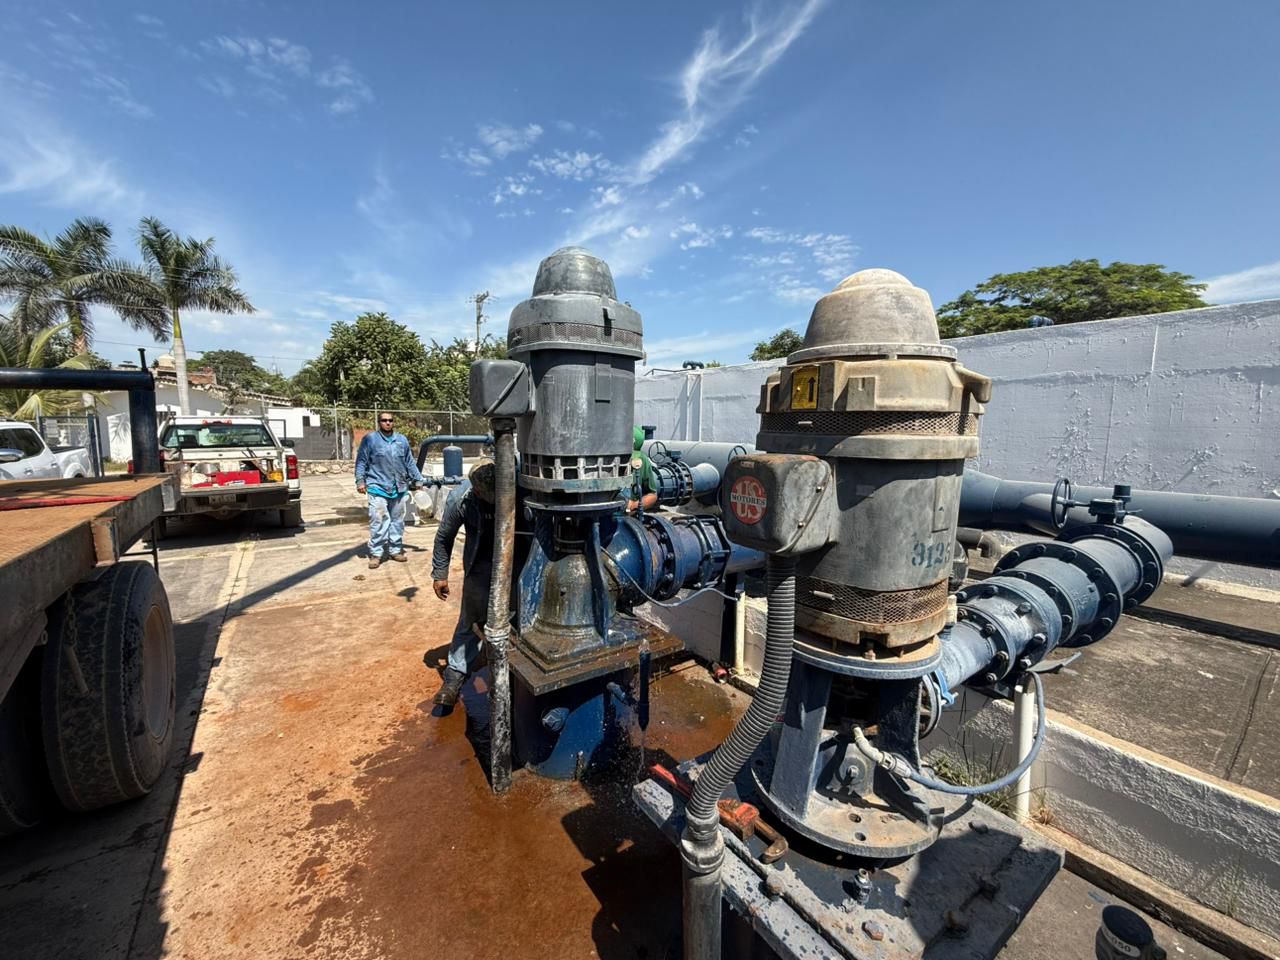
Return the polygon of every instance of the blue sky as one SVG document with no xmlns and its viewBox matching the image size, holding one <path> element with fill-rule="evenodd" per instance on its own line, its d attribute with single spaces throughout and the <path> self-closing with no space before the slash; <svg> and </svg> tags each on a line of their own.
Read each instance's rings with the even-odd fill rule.
<svg viewBox="0 0 1280 960">
<path fill-rule="evenodd" d="M 214 237 L 260 312 L 252 317 L 192 316 L 186 329 L 190 350 L 237 347 L 288 373 L 318 351 L 330 323 L 381 308 L 430 338 L 470 335 L 470 293 L 492 290 L 490 329 L 502 334 L 510 309 L 529 292 L 538 259 L 564 243 L 581 243 L 610 260 L 621 296 L 642 311 L 651 364 L 744 359 L 754 343 L 786 325 L 802 329 L 814 299 L 855 269 L 883 265 L 903 272 L 941 303 L 992 274 L 1084 257 L 1163 263 L 1211 282 L 1210 298 L 1220 302 L 1280 296 L 1280 75 L 1275 66 L 1280 4 L 1259 2 L 916 2 L 809 0 L 796 3 L 361 3 L 213 0 L 201 3 L 0 3 L 0 220 L 53 234 L 78 214 L 108 219 L 128 254 L 137 217 L 153 214 L 181 232 Z M 99 313 L 100 352 L 120 360 L 148 339 Z"/>
</svg>

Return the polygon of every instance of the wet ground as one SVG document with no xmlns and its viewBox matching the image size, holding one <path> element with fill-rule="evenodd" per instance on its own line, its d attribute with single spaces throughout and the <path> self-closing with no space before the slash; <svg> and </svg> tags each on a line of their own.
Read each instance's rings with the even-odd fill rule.
<svg viewBox="0 0 1280 960">
<path fill-rule="evenodd" d="M 274 958 L 603 958 L 657 960 L 679 956 L 679 862 L 675 850 L 631 806 L 629 790 L 639 757 L 585 785 L 518 776 L 506 797 L 493 797 L 468 730 L 468 707 L 438 717 L 430 702 L 441 680 L 422 660 L 440 663 L 457 614 L 457 599 L 441 604 L 431 592 L 428 562 L 431 528 L 409 530 L 410 562 L 367 570 L 358 525 L 291 531 L 243 523 L 193 525 L 165 544 L 161 566 L 178 624 L 182 735 L 172 768 L 150 798 L 87 817 L 62 818 L 0 846 L 0 956 L 14 960 L 159 960 L 270 960 Z M 710 682 L 701 666 L 687 661 L 656 679 L 646 748 L 649 759 L 693 757 L 719 743 L 746 702 L 745 695 Z M 1090 957 L 1096 897 L 1055 883 L 1027 921 L 1032 929 L 1070 928 L 1072 949 L 1053 957 Z M 1008 959 L 1043 956 L 1040 938 L 1006 949 Z M 482 710 L 482 688 L 467 692 L 471 713 Z M 1180 940 L 1180 957 L 1213 957 Z"/>
</svg>

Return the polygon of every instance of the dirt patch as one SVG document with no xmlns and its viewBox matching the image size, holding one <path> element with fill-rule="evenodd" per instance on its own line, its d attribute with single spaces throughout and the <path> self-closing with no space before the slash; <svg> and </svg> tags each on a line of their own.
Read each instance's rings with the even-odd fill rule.
<svg viewBox="0 0 1280 960">
<path fill-rule="evenodd" d="M 388 591 L 386 596 L 364 593 L 345 603 L 253 610 L 229 624 L 193 751 L 204 754 L 200 766 L 189 775 L 164 863 L 162 894 L 168 930 L 165 955 L 210 960 L 285 957 L 406 959 L 439 956 L 554 958 L 597 956 L 614 960 L 679 956 L 679 856 L 630 803 L 630 788 L 640 768 L 639 752 L 587 784 L 553 782 L 520 772 L 506 797 L 492 795 L 463 709 L 433 717 L 430 699 L 440 684 L 438 673 L 424 669 L 421 650 L 446 644 L 456 617 L 456 604 L 409 605 Z M 702 669 L 689 664 L 654 682 L 651 725 L 644 744 L 649 759 L 678 759 L 711 749 L 725 735 L 746 698 L 705 681 Z M 304 657 L 296 638 L 308 638 Z"/>
</svg>

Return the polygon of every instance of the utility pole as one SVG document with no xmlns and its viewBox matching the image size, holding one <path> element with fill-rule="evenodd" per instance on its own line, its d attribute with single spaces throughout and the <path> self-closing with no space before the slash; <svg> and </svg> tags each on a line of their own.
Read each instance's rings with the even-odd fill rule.
<svg viewBox="0 0 1280 960">
<path fill-rule="evenodd" d="M 483 304 L 492 297 L 489 291 L 485 291 L 468 298 L 468 302 L 473 302 L 475 306 L 476 318 L 475 316 L 476 327 L 475 353 L 477 357 L 480 350 L 481 340 L 481 327 L 484 319 L 483 312 Z"/>
</svg>

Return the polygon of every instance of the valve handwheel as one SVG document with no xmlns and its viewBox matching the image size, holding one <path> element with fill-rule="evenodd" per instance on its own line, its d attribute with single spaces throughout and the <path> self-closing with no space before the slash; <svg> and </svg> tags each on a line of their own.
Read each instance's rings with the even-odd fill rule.
<svg viewBox="0 0 1280 960">
<path fill-rule="evenodd" d="M 1073 507 L 1081 505 L 1072 499 L 1072 484 L 1068 478 L 1062 477 L 1057 480 L 1054 486 L 1051 498 L 1050 511 L 1050 521 L 1059 532 L 1065 528 L 1069 510 Z"/>
</svg>

